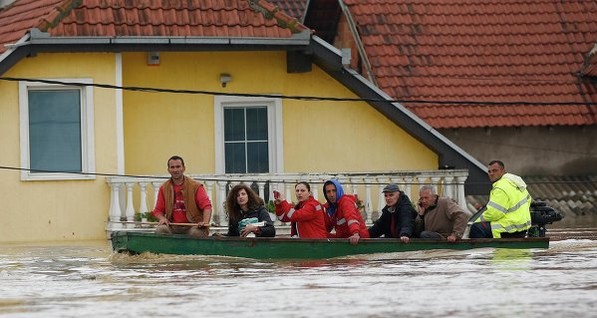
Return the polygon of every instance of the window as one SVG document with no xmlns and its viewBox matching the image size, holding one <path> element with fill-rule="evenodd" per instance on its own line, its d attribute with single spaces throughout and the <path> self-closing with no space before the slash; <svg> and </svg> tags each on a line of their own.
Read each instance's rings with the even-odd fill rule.
<svg viewBox="0 0 597 318">
<path fill-rule="evenodd" d="M 283 168 L 283 152 L 281 128 L 281 101 L 277 99 L 271 99 L 228 97 L 218 97 L 215 100 L 216 154 L 216 173 L 268 173 L 281 172 Z"/>
<path fill-rule="evenodd" d="M 31 82 L 19 82 L 21 154 L 21 166 L 30 170 L 21 172 L 22 180 L 93 179 L 94 175 L 84 175 L 85 172 L 94 172 L 93 120 L 92 89 L 88 87 L 46 84 Z M 62 82 L 92 83 L 90 80 L 68 80 L 61 79 Z"/>
</svg>

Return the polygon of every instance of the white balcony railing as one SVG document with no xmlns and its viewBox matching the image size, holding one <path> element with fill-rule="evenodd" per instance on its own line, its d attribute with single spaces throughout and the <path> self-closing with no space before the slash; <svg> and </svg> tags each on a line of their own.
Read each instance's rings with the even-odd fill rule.
<svg viewBox="0 0 597 318">
<path fill-rule="evenodd" d="M 458 202 L 463 209 L 467 209 L 464 190 L 464 183 L 468 176 L 468 170 L 434 170 L 430 171 L 392 171 L 369 173 L 344 173 L 340 174 L 322 173 L 301 174 L 297 173 L 271 174 L 257 174 L 195 175 L 189 175 L 194 179 L 204 184 L 208 195 L 212 202 L 213 210 L 211 222 L 218 226 L 227 227 L 227 216 L 224 210 L 224 204 L 228 190 L 236 184 L 243 182 L 251 185 L 267 203 L 273 190 L 281 191 L 289 201 L 295 199 L 294 192 L 294 185 L 300 181 L 306 181 L 310 183 L 313 196 L 323 203 L 324 199 L 322 189 L 324 182 L 333 178 L 338 179 L 343 186 L 346 193 L 357 194 L 359 198 L 363 202 L 365 219 L 368 224 L 376 220 L 380 210 L 386 205 L 381 189 L 389 183 L 396 183 L 415 203 L 419 196 L 417 191 L 421 185 L 434 185 L 441 196 L 450 197 Z M 111 190 L 109 218 L 107 232 L 122 229 L 134 228 L 138 225 L 134 224 L 135 213 L 152 211 L 154 207 L 160 186 L 168 177 L 108 177 L 107 182 Z M 275 223 L 280 226 L 279 221 Z"/>
</svg>

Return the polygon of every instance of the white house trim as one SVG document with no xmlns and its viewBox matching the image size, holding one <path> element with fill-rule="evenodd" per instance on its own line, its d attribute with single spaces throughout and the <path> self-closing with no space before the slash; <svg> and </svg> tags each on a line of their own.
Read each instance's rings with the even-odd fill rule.
<svg viewBox="0 0 597 318">
<path fill-rule="evenodd" d="M 280 173 L 284 172 L 283 126 L 282 115 L 282 99 L 276 98 L 252 97 L 228 96 L 216 96 L 214 99 L 214 116 L 215 138 L 215 170 L 216 174 L 221 174 L 225 173 L 224 138 L 224 119 L 223 110 L 226 106 L 231 107 L 235 106 L 239 107 L 266 106 L 268 115 L 268 141 L 269 165 L 270 173 Z"/>
<path fill-rule="evenodd" d="M 82 173 L 32 173 L 28 170 L 21 170 L 21 180 L 25 181 L 42 180 L 82 180 L 95 179 L 95 175 L 86 173 L 91 173 L 95 172 L 95 155 L 94 132 L 94 119 L 93 88 L 90 86 L 81 87 L 76 85 L 71 87 L 62 85 L 37 82 L 23 81 L 19 81 L 19 101 L 20 123 L 20 155 L 21 167 L 30 169 L 29 135 L 29 107 L 28 92 L 29 88 L 73 89 L 79 89 L 81 93 L 81 129 Z M 77 83 L 92 84 L 94 80 L 87 78 L 70 78 L 68 79 L 46 79 L 70 83 Z"/>
</svg>

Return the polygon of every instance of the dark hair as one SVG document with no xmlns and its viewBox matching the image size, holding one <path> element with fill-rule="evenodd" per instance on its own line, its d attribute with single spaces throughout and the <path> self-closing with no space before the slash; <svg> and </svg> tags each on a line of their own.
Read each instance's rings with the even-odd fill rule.
<svg viewBox="0 0 597 318">
<path fill-rule="evenodd" d="M 494 160 L 490 161 L 488 165 L 498 164 L 503 170 L 505 167 L 504 163 L 502 161 L 498 160 Z"/>
<path fill-rule="evenodd" d="M 183 158 L 177 155 L 173 155 L 175 156 L 170 157 L 167 162 L 167 167 L 169 167 L 169 162 L 172 160 L 180 160 L 182 164 L 183 168 L 185 165 Z"/>
<path fill-rule="evenodd" d="M 229 192 L 225 204 L 226 212 L 229 217 L 229 219 L 237 221 L 242 219 L 241 209 L 236 200 L 238 194 L 241 190 L 245 190 L 248 196 L 248 203 L 247 203 L 249 210 L 254 210 L 264 205 L 264 201 L 247 185 L 243 183 L 234 186 Z"/>
<path fill-rule="evenodd" d="M 295 185 L 295 190 L 297 186 L 301 184 L 305 185 L 305 186 L 309 192 L 311 192 L 311 188 L 308 182 L 304 181 L 299 181 L 301 182 L 297 182 Z"/>
</svg>

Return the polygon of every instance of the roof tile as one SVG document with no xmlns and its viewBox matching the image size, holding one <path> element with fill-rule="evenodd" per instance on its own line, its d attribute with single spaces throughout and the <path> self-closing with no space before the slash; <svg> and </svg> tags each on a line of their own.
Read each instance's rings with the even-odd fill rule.
<svg viewBox="0 0 597 318">
<path fill-rule="evenodd" d="M 18 0 L 0 11 L 0 54 L 6 50 L 5 44 L 14 43 L 33 28 L 37 28 L 54 36 L 193 36 L 220 37 L 248 37 L 285 38 L 307 29 L 295 19 L 279 11 L 277 7 L 263 0 L 252 0 L 250 5 L 249 0 L 172 0 L 168 1 L 114 0 Z"/>
<path fill-rule="evenodd" d="M 555 2 L 547 0 L 443 0 L 403 1 L 399 4 L 389 0 L 368 1 L 346 0 L 358 28 L 378 86 L 436 128 L 500 126 L 597 125 L 597 106 L 575 105 L 542 105 L 529 103 L 558 102 L 584 102 L 597 103 L 597 95 L 591 82 L 578 77 L 585 63 L 583 74 L 597 76 L 597 59 L 593 55 L 586 63 L 585 59 L 597 40 L 597 2 L 578 0 Z M 495 102 L 521 103 L 517 105 L 500 105 Z M 439 101 L 422 104 L 411 100 Z M 466 101 L 482 102 L 473 105 Z M 400 76 L 400 81 L 390 80 Z"/>
</svg>

